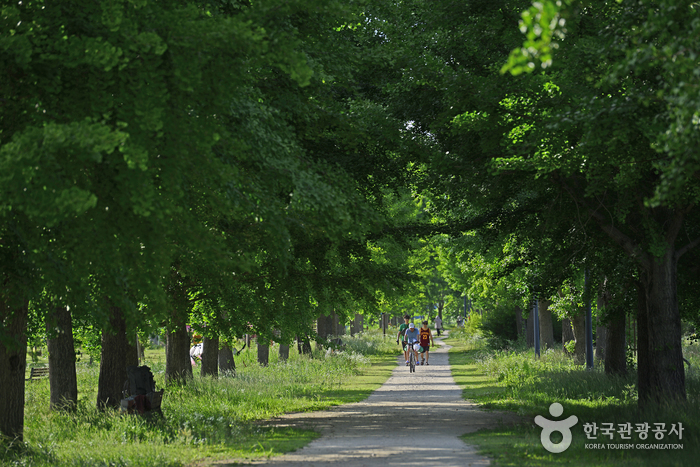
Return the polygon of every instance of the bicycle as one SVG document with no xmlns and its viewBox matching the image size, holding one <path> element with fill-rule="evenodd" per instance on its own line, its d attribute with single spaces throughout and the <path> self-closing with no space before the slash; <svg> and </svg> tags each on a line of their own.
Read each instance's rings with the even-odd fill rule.
<svg viewBox="0 0 700 467">
<path fill-rule="evenodd" d="M 408 345 L 407 343 L 409 350 L 409 372 L 411 373 L 415 372 L 415 368 L 417 363 L 417 358 L 415 354 L 415 351 L 413 346 L 418 344 L 413 343 L 413 344 L 409 343 Z"/>
</svg>

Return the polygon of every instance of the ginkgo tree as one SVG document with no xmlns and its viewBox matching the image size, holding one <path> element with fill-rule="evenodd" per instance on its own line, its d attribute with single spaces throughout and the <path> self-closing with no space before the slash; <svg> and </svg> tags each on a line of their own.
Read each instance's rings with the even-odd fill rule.
<svg viewBox="0 0 700 467">
<path fill-rule="evenodd" d="M 243 3 L 229 12 L 230 2 L 189 2 L 107 1 L 49 5 L 42 2 L 28 1 L 2 5 L 2 96 L 0 147 L 3 198 L 0 207 L 3 295 L 2 300 L 3 344 L 0 348 L 0 374 L 3 379 L 1 432 L 11 437 L 21 437 L 22 425 L 27 302 L 48 288 L 60 306 L 92 302 L 92 319 L 105 335 L 114 335 L 114 327 L 143 322 L 141 302 L 147 302 L 150 323 L 168 318 L 171 301 L 166 284 L 181 255 L 201 255 L 201 259 L 233 272 L 245 272 L 255 266 L 255 258 L 230 249 L 221 222 L 260 218 L 263 212 L 249 209 L 253 189 L 249 174 L 235 166 L 238 161 L 255 154 L 249 149 L 256 139 L 238 140 L 227 116 L 238 97 L 249 95 L 248 102 L 255 102 L 255 93 L 249 94 L 254 69 L 276 69 L 292 86 L 307 85 L 313 72 L 288 20 L 306 9 L 306 2 L 272 2 L 253 6 Z M 114 405 L 125 376 L 124 368 L 103 367 L 97 404 Z M 338 3 L 327 2 L 322 8 L 331 16 Z M 110 349 L 117 355 L 123 348 Z M 119 345 L 127 345 L 124 335 Z"/>
</svg>

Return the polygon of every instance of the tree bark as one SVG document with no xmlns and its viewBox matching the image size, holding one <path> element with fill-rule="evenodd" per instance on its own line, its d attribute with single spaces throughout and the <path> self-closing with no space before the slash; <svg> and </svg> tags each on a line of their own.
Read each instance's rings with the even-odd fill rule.
<svg viewBox="0 0 700 467">
<path fill-rule="evenodd" d="M 300 355 L 312 355 L 312 350 L 310 341 L 308 336 L 298 337 L 297 335 L 297 343 L 298 351 Z"/>
<path fill-rule="evenodd" d="M 279 351 L 279 360 L 282 361 L 287 361 L 289 357 L 289 354 L 290 348 L 288 344 L 280 344 Z"/>
<path fill-rule="evenodd" d="M 566 344 L 571 341 L 575 341 L 575 338 L 573 330 L 570 319 L 566 318 L 562 320 L 562 346 L 565 354 L 570 355 L 574 355 L 567 350 Z"/>
<path fill-rule="evenodd" d="M 98 379 L 97 408 L 103 410 L 110 408 L 117 409 L 120 405 L 124 384 L 128 379 L 126 368 L 131 362 L 126 361 L 129 345 L 126 332 L 126 324 L 121 307 L 110 306 L 109 325 L 102 330 L 100 370 Z"/>
<path fill-rule="evenodd" d="M 651 381 L 650 372 L 651 366 L 649 361 L 650 357 L 649 345 L 646 297 L 645 291 L 642 283 L 637 283 L 637 314 L 638 336 L 637 348 L 638 376 L 638 405 L 643 408 L 651 399 Z"/>
<path fill-rule="evenodd" d="M 263 366 L 267 366 L 269 363 L 269 344 L 266 342 L 262 342 L 259 339 L 257 344 L 258 352 L 258 363 Z"/>
<path fill-rule="evenodd" d="M 165 377 L 166 383 L 174 382 L 178 384 L 185 384 L 187 380 L 192 378 L 193 375 L 189 352 L 190 348 L 190 340 L 184 323 L 182 320 L 181 323 L 173 329 L 166 331 L 166 349 L 167 347 Z"/>
<path fill-rule="evenodd" d="M 124 360 L 125 360 L 126 367 L 131 366 L 139 366 L 139 360 L 138 345 L 137 340 L 138 338 L 135 332 L 131 333 L 133 337 L 134 341 L 132 343 L 128 338 L 129 334 L 127 332 L 127 343 L 126 352 Z"/>
<path fill-rule="evenodd" d="M 596 327 L 595 353 L 595 359 L 602 362 L 605 360 L 605 356 L 607 347 L 607 332 L 608 334 L 607 326 L 599 324 Z"/>
<path fill-rule="evenodd" d="M 527 330 L 526 343 L 527 341 L 527 347 L 530 348 L 534 347 L 534 313 L 531 308 L 528 313 L 528 317 L 526 322 Z"/>
<path fill-rule="evenodd" d="M 522 309 L 518 306 L 516 306 L 515 309 L 516 329 L 517 337 L 520 338 L 520 336 L 524 335 L 525 331 L 525 321 L 522 317 Z"/>
<path fill-rule="evenodd" d="M 22 303 L 18 306 L 10 306 L 0 295 L 0 323 L 3 328 L 4 338 L 0 345 L 0 406 L 0 435 L 23 442 L 24 407 L 25 399 L 25 380 L 27 341 L 26 335 L 28 316 L 28 302 Z"/>
<path fill-rule="evenodd" d="M 630 237 L 608 221 L 602 210 L 589 208 L 589 213 L 599 224 L 602 230 L 612 238 L 630 257 L 635 259 L 640 266 L 644 299 L 645 311 L 638 311 L 638 318 L 639 407 L 651 402 L 660 405 L 675 401 L 686 401 L 685 374 L 681 345 L 681 325 L 677 292 L 677 263 L 680 256 L 698 244 L 694 240 L 678 250 L 674 247 L 679 233 L 682 229 L 686 214 L 692 206 L 687 206 L 686 209 L 673 209 L 662 207 L 652 209 L 644 208 L 641 212 L 641 217 L 646 221 L 653 221 L 659 229 L 663 229 L 666 249 L 660 257 L 647 252 L 646 241 L 649 237 L 645 233 L 638 239 Z M 645 225 L 639 231 L 647 230 Z"/>
<path fill-rule="evenodd" d="M 686 400 L 685 373 L 681 344 L 682 335 L 680 314 L 678 306 L 677 287 L 677 261 L 674 249 L 669 248 L 662 257 L 651 257 L 649 270 L 645 273 L 645 291 L 647 311 L 647 327 L 650 373 L 650 385 L 652 400 L 658 403 L 664 403 L 680 400 Z"/>
<path fill-rule="evenodd" d="M 542 350 L 554 348 L 553 325 L 552 313 L 549 309 L 550 302 L 546 300 L 539 300 L 539 307 L 540 339 Z"/>
<path fill-rule="evenodd" d="M 574 355 L 575 364 L 582 365 L 586 362 L 586 343 L 585 320 L 584 310 L 579 310 L 579 313 L 571 319 L 574 335 L 575 344 Z"/>
<path fill-rule="evenodd" d="M 343 325 L 341 330 L 340 320 L 340 316 L 336 313 L 335 309 L 331 314 L 332 320 L 332 330 L 331 335 L 336 336 L 344 335 L 345 331 L 345 329 Z"/>
<path fill-rule="evenodd" d="M 211 376 L 217 379 L 218 375 L 219 340 L 219 336 L 211 337 L 203 336 L 203 351 L 201 357 L 201 376 Z"/>
<path fill-rule="evenodd" d="M 327 339 L 331 333 L 333 322 L 332 316 L 320 315 L 317 320 L 317 334 L 320 339 Z"/>
<path fill-rule="evenodd" d="M 76 366 L 76 359 L 71 312 L 64 306 L 56 306 L 47 318 L 46 324 L 49 370 L 50 396 L 50 406 L 52 410 L 74 411 L 77 406 L 78 396 Z"/>
<path fill-rule="evenodd" d="M 229 345 L 225 345 L 221 347 L 218 354 L 219 366 L 220 372 L 224 375 L 229 374 L 235 371 L 235 362 L 233 352 Z"/>
<path fill-rule="evenodd" d="M 609 321 L 607 335 L 605 362 L 605 373 L 611 375 L 624 375 L 627 373 L 626 360 L 626 342 L 625 313 L 621 310 L 614 310 L 609 317 Z"/>
<path fill-rule="evenodd" d="M 362 314 L 356 314 L 354 319 L 354 323 L 355 333 L 359 333 L 363 332 L 364 328 L 364 318 Z"/>
</svg>

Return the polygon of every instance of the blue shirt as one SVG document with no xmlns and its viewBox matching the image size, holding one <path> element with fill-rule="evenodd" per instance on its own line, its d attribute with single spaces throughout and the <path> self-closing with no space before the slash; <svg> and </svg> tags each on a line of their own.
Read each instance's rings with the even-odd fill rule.
<svg viewBox="0 0 700 467">
<path fill-rule="evenodd" d="M 409 328 L 405 333 L 405 338 L 404 340 L 409 343 L 414 343 L 418 342 L 419 338 L 419 333 L 418 329 L 415 328 L 411 329 Z"/>
</svg>

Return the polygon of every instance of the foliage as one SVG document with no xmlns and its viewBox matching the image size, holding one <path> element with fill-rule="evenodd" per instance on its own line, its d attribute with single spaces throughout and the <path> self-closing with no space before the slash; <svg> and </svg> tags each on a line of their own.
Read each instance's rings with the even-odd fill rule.
<svg viewBox="0 0 700 467">
<path fill-rule="evenodd" d="M 312 432 L 289 429 L 266 428 L 255 422 L 289 411 L 315 410 L 357 399 L 358 393 L 366 396 L 389 376 L 395 360 L 389 356 L 392 365 L 377 378 L 368 358 L 354 352 L 317 353 L 311 358 L 292 351 L 287 362 L 274 361 L 266 367 L 257 366 L 255 351 L 245 351 L 237 357 L 238 372 L 236 377 L 206 378 L 195 377 L 190 385 L 166 387 L 163 403 L 164 418 L 146 419 L 96 411 L 92 403 L 99 367 L 82 362 L 78 363 L 78 384 L 81 397 L 78 411 L 73 414 L 48 411 L 49 387 L 46 379 L 33 382 L 27 386 L 25 442 L 20 450 L 3 450 L 0 459 L 2 465 L 18 462 L 33 466 L 64 465 L 105 465 L 124 463 L 130 465 L 164 465 L 181 466 L 210 455 L 214 459 L 270 456 L 294 449 L 318 436 Z M 163 382 L 164 357 L 162 350 L 146 352 L 159 388 Z M 362 383 L 366 378 L 371 384 Z"/>
<path fill-rule="evenodd" d="M 483 347 L 484 341 L 483 331 L 481 329 L 481 316 L 477 314 L 473 314 L 462 327 L 455 326 L 449 330 L 449 338 L 457 341 L 468 349 L 479 349 Z"/>
<path fill-rule="evenodd" d="M 504 347 L 509 342 L 516 341 L 518 338 L 515 315 L 516 310 L 512 307 L 508 307 L 498 304 L 494 308 L 484 311 L 483 317 L 481 321 L 481 328 L 486 336 L 492 341 L 492 345 L 499 347 Z M 521 311 L 518 308 L 517 312 Z"/>
<path fill-rule="evenodd" d="M 398 328 L 391 326 L 387 328 L 386 337 L 381 329 L 369 329 L 357 334 L 354 336 L 342 336 L 342 341 L 346 348 L 346 351 L 368 356 L 371 355 L 396 355 L 399 349 L 395 342 L 395 337 L 398 332 Z"/>
<path fill-rule="evenodd" d="M 634 374 L 623 377 L 605 375 L 599 368 L 592 371 L 573 364 L 573 360 L 559 351 L 549 350 L 537 359 L 531 350 L 510 349 L 500 351 L 488 350 L 483 346 L 479 349 L 456 347 L 450 350 L 450 362 L 454 379 L 463 389 L 463 396 L 488 408 L 513 411 L 522 416 L 523 423 L 515 426 L 505 426 L 464 436 L 463 441 L 477 445 L 480 452 L 505 465 L 595 465 L 693 465 L 698 454 L 697 445 L 690 432 L 696 424 L 700 413 L 697 371 L 688 373 L 688 402 L 638 410 L 636 403 L 638 396 Z M 671 457 L 667 451 L 655 452 L 640 449 L 624 450 L 602 450 L 586 449 L 585 444 L 595 442 L 586 438 L 582 426 L 583 422 L 610 423 L 650 423 L 683 424 L 683 451 L 674 452 Z M 547 417 L 549 407 L 554 401 L 563 404 L 565 416 L 576 415 L 579 421 L 573 429 L 573 443 L 565 453 L 551 455 L 544 450 L 540 441 L 541 429 L 531 422 L 537 414 Z M 683 351 L 695 358 L 696 352 L 686 346 Z"/>
</svg>

